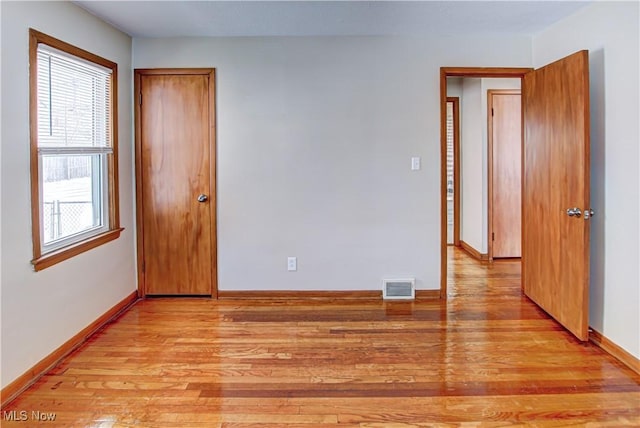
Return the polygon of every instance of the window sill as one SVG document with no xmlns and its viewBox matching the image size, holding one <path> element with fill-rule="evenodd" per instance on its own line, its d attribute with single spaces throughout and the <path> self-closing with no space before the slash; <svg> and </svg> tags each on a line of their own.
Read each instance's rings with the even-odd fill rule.
<svg viewBox="0 0 640 428">
<path fill-rule="evenodd" d="M 124 228 L 118 228 L 95 236 L 86 240 L 70 246 L 60 249 L 39 257 L 31 261 L 35 271 L 39 271 L 49 267 L 87 251 L 114 240 L 119 237 Z"/>
</svg>

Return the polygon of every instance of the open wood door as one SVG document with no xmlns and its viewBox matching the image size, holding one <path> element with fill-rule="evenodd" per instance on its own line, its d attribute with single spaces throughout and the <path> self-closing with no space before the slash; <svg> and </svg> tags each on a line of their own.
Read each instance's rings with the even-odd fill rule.
<svg viewBox="0 0 640 428">
<path fill-rule="evenodd" d="M 523 204 L 522 208 L 523 226 L 522 284 L 524 293 L 580 340 L 588 340 L 589 244 L 590 203 L 589 99 L 588 51 L 581 51 L 525 75 L 522 86 L 523 108 Z"/>
</svg>

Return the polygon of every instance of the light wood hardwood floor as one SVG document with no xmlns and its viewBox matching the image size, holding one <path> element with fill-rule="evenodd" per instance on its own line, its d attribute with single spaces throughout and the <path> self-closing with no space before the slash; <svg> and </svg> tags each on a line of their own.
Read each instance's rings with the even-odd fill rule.
<svg viewBox="0 0 640 428">
<path fill-rule="evenodd" d="M 579 342 L 520 294 L 518 261 L 478 262 L 452 248 L 449 301 L 427 300 L 405 303 L 384 303 L 379 300 L 291 300 L 259 301 L 191 299 L 151 299 L 140 302 L 93 338 L 4 409 L 2 426 L 127 427 L 363 427 L 492 426 L 640 426 L 640 377 L 592 344 Z M 56 414 L 53 422 L 36 422 L 32 411 Z M 28 422 L 6 420 L 20 415 L 28 411 Z"/>
</svg>

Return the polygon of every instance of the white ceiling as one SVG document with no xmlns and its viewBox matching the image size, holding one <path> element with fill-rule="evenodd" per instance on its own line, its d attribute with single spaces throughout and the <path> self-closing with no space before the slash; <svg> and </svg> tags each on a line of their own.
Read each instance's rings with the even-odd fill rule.
<svg viewBox="0 0 640 428">
<path fill-rule="evenodd" d="M 349 1 L 123 1 L 85 1 L 73 2 L 133 37 L 229 36 L 320 36 L 395 35 L 462 34 L 466 33 L 479 34 L 534 34 L 585 6 L 589 1 Z"/>
</svg>

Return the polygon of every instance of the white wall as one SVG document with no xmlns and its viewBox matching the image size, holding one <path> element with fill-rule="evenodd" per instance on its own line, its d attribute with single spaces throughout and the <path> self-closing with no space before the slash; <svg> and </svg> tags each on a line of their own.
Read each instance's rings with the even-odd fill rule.
<svg viewBox="0 0 640 428">
<path fill-rule="evenodd" d="M 488 252 L 488 132 L 487 91 L 491 89 L 520 89 L 521 83 L 520 78 L 463 78 L 462 82 L 461 147 L 461 239 L 484 255 Z"/>
<path fill-rule="evenodd" d="M 636 357 L 640 359 L 640 273 L 638 269 L 640 258 L 639 244 L 640 222 L 639 148 L 640 144 L 639 117 L 639 6 L 637 2 L 596 2 L 539 34 L 533 40 L 534 66 L 539 67 L 579 50 L 588 48 L 590 57 L 591 142 L 591 204 L 597 215 L 591 219 L 591 252 L 590 325 Z"/>
<path fill-rule="evenodd" d="M 482 83 L 480 78 L 464 78 L 462 83 L 461 112 L 460 124 L 461 130 L 461 152 L 460 156 L 461 186 L 461 218 L 460 239 L 473 248 L 482 253 L 486 253 L 483 229 L 485 225 L 484 219 L 485 215 L 484 209 L 486 205 L 483 188 L 483 175 L 485 170 L 486 156 L 483 145 L 483 122 L 486 122 L 486 115 L 482 116 Z"/>
<path fill-rule="evenodd" d="M 447 77 L 447 97 L 462 97 L 462 88 L 463 78 L 457 77 Z"/>
<path fill-rule="evenodd" d="M 381 279 L 388 276 L 416 277 L 418 289 L 439 289 L 440 271 L 440 215 L 439 70 L 441 66 L 487 65 L 525 66 L 530 63 L 530 37 L 456 37 L 427 39 L 396 37 L 304 37 L 282 38 L 134 39 L 134 67 L 217 67 L 218 172 L 218 220 L 219 290 L 369 290 L 381 288 Z M 298 256 L 298 272 L 286 272 L 286 256 Z M 421 156 L 423 169 L 412 173 L 410 169 L 410 157 Z"/>
<path fill-rule="evenodd" d="M 1 68 L 2 112 L 1 169 L 2 184 L 1 263 L 2 388 L 7 385 L 136 289 L 134 244 L 132 159 L 131 54 L 131 39 L 69 2 L 2 2 L 1 8 L 2 63 Z M 28 31 L 30 27 L 100 55 L 118 63 L 119 85 L 120 210 L 122 226 L 126 228 L 119 239 L 36 273 L 31 269 L 32 249 L 30 217 L 29 114 L 28 54 L 29 48 Z"/>
</svg>

